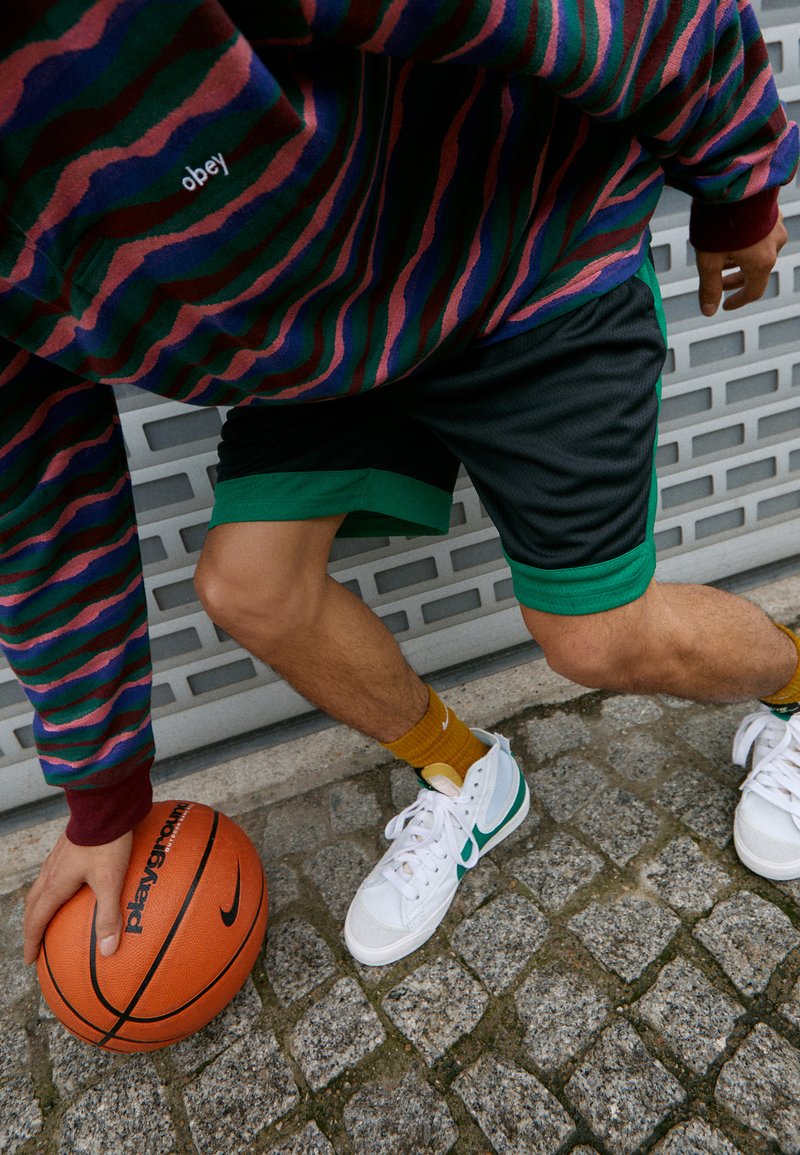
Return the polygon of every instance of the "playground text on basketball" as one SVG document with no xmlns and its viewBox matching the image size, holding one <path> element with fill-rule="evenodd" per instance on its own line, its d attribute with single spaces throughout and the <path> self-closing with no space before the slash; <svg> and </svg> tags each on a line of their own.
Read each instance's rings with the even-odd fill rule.
<svg viewBox="0 0 800 1155">
<path fill-rule="evenodd" d="M 137 886 L 134 900 L 127 904 L 128 915 L 124 931 L 130 934 L 139 934 L 143 933 L 142 920 L 145 906 L 151 887 L 158 881 L 159 871 L 163 866 L 168 852 L 185 815 L 194 805 L 190 802 L 178 802 L 168 816 L 151 850 L 142 876 Z"/>
</svg>

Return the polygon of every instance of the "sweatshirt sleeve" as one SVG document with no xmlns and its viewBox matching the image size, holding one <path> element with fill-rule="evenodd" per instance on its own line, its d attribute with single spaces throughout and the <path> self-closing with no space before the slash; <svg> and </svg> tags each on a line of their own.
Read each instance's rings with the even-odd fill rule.
<svg viewBox="0 0 800 1155">
<path fill-rule="evenodd" d="M 534 76 L 587 113 L 610 122 L 622 122 L 662 162 L 668 182 L 704 202 L 719 204 L 742 200 L 790 181 L 798 160 L 798 129 L 788 122 L 778 96 L 759 26 L 748 0 L 530 0 L 332 0 L 270 0 L 261 19 L 273 43 L 311 44 L 321 40 L 407 59 L 466 64 Z"/>
<path fill-rule="evenodd" d="M 149 811 L 152 798 L 149 771 L 154 756 L 150 719 L 150 659 L 144 591 L 131 489 L 121 431 L 111 388 L 80 379 L 0 339 L 0 645 L 34 709 L 33 731 L 47 783 L 64 787 L 71 815 L 66 832 L 73 842 L 86 845 L 108 842 L 130 829 Z"/>
</svg>

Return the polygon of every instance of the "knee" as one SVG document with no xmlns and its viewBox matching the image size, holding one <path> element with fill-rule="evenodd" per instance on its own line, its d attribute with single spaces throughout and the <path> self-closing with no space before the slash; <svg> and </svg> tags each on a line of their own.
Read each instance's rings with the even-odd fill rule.
<svg viewBox="0 0 800 1155">
<path fill-rule="evenodd" d="M 555 672 L 577 684 L 592 689 L 603 689 L 634 693 L 649 692 L 652 672 L 646 635 L 613 618 L 613 614 L 602 613 L 579 617 L 559 618 L 554 615 L 534 615 L 540 620 L 532 621 L 525 615 L 529 630 L 542 649 L 548 664 Z"/>
<path fill-rule="evenodd" d="M 299 629 L 304 629 L 313 614 L 314 596 L 303 576 L 278 571 L 265 574 L 242 563 L 241 559 L 228 561 L 218 556 L 213 558 L 201 558 L 194 577 L 195 590 L 202 606 L 213 622 L 235 638 L 245 643 L 256 631 L 263 648 L 272 642 L 278 645 L 283 638 L 291 637 Z"/>
<path fill-rule="evenodd" d="M 633 689 L 628 683 L 633 669 L 628 663 L 613 656 L 609 648 L 600 647 L 587 639 L 574 638 L 572 642 L 556 642 L 547 646 L 544 650 L 546 660 L 551 669 L 574 683 L 592 689 Z"/>
</svg>

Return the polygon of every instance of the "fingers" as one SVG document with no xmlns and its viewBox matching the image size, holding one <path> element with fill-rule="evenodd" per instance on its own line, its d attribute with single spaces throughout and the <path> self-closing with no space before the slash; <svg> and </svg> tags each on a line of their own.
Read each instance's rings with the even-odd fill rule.
<svg viewBox="0 0 800 1155">
<path fill-rule="evenodd" d="M 96 899 L 95 927 L 99 953 L 104 956 L 109 956 L 115 952 L 119 944 L 123 922 L 120 906 L 120 895 L 129 858 L 127 851 L 123 857 L 111 856 L 104 865 L 103 873 L 94 879 L 92 884 Z"/>
<path fill-rule="evenodd" d="M 722 299 L 723 289 L 723 278 L 722 274 L 727 262 L 725 254 L 697 252 L 697 263 L 699 278 L 699 300 L 701 312 L 706 316 L 713 316 L 716 312 Z"/>
<path fill-rule="evenodd" d="M 723 276 L 723 270 L 734 268 L 734 261 L 725 259 L 723 254 L 704 254 L 702 263 L 698 253 L 698 269 L 700 277 L 699 296 L 701 310 L 705 316 L 713 316 L 719 307 L 724 293 L 734 293 L 724 299 L 723 310 L 728 311 L 740 308 L 761 298 L 767 288 L 772 265 L 756 260 L 749 260 L 743 256 L 738 269 Z"/>
<path fill-rule="evenodd" d="M 132 835 L 128 833 L 107 844 L 91 847 L 77 846 L 62 835 L 43 865 L 39 876 L 32 886 L 28 896 L 23 926 L 24 943 L 23 952 L 25 964 L 35 962 L 44 932 L 48 923 L 62 905 L 86 883 L 93 890 L 96 901 L 95 926 L 99 952 L 107 957 L 118 948 L 122 927 L 120 896 L 129 860 Z"/>
<path fill-rule="evenodd" d="M 701 311 L 706 316 L 713 316 L 718 309 L 724 293 L 733 294 L 726 297 L 723 306 L 725 312 L 738 309 L 761 298 L 766 291 L 771 273 L 779 254 L 787 239 L 787 233 L 780 214 L 770 234 L 755 244 L 742 249 L 724 253 L 697 252 L 697 264 L 699 276 L 699 298 Z"/>
<path fill-rule="evenodd" d="M 27 898 L 23 926 L 23 955 L 25 964 L 30 964 L 36 960 L 46 926 L 59 907 L 75 893 L 83 883 L 81 879 L 73 877 L 69 878 L 57 869 L 61 856 L 59 843 L 45 862 L 39 876 L 31 888 Z"/>
</svg>

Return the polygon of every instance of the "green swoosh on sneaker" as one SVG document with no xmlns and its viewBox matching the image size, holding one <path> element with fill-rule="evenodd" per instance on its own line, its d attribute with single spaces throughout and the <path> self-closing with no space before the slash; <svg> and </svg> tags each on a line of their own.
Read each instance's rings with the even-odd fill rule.
<svg viewBox="0 0 800 1155">
<path fill-rule="evenodd" d="M 520 770 L 519 772 L 519 787 L 515 798 L 509 810 L 498 825 L 491 830 L 486 832 L 482 831 L 477 825 L 473 828 L 473 836 L 480 852 L 490 842 L 518 811 L 524 802 L 526 791 L 526 782 Z M 462 849 L 461 856 L 464 861 L 469 857 L 469 841 L 466 841 Z M 466 867 L 460 864 L 457 868 L 457 878 L 459 882 L 466 872 Z"/>
</svg>

